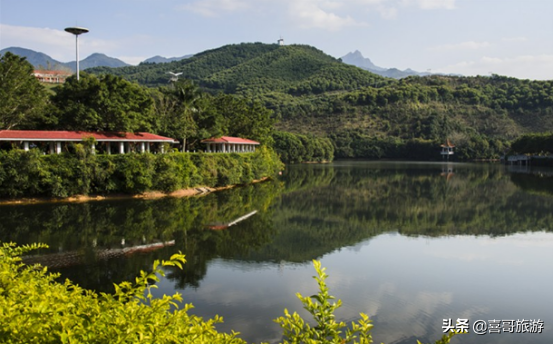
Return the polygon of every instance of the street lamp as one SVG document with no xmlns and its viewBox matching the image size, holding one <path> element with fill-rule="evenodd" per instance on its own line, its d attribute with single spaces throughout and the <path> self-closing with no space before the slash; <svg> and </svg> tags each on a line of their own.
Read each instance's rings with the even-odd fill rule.
<svg viewBox="0 0 554 344">
<path fill-rule="evenodd" d="M 77 80 L 79 80 L 79 57 L 78 40 L 78 36 L 81 34 L 89 32 L 89 30 L 85 28 L 79 27 L 67 27 L 69 28 L 65 28 L 65 31 L 75 35 L 76 39 L 76 68 Z"/>
</svg>

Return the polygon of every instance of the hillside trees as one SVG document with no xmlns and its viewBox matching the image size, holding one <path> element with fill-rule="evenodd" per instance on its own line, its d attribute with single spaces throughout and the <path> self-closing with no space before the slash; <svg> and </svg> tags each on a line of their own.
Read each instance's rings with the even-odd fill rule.
<svg viewBox="0 0 554 344">
<path fill-rule="evenodd" d="M 250 102 L 245 99 L 230 95 L 220 94 L 212 98 L 211 105 L 225 120 L 225 135 L 232 136 L 243 137 L 251 139 L 267 145 L 271 145 L 273 141 L 272 134 L 275 121 L 272 116 L 272 112 L 263 106 L 261 103 L 256 101 Z"/>
<path fill-rule="evenodd" d="M 521 154 L 537 154 L 541 155 L 546 154 L 552 154 L 553 144 L 553 132 L 545 132 L 547 133 L 527 134 L 523 135 L 517 138 L 511 145 L 511 149 L 512 153 Z"/>
<path fill-rule="evenodd" d="M 47 104 L 48 97 L 45 89 L 33 75 L 33 66 L 23 58 L 8 52 L 0 58 L 0 130 L 18 129 L 44 115 L 44 110 Z"/>
<path fill-rule="evenodd" d="M 334 147 L 331 139 L 322 137 L 316 137 L 312 135 L 304 135 L 281 131 L 275 131 L 273 134 L 274 144 L 274 148 L 284 162 L 294 163 L 297 162 L 313 162 L 332 161 L 334 157 Z"/>
<path fill-rule="evenodd" d="M 79 82 L 75 77 L 68 78 L 65 84 L 56 89 L 56 93 L 52 98 L 52 102 L 56 109 L 56 114 L 58 121 L 54 128 L 61 130 L 101 131 L 116 131 L 128 132 L 151 131 L 155 125 L 153 101 L 146 89 L 140 86 L 113 75 L 103 75 L 99 77 L 82 72 Z"/>
</svg>

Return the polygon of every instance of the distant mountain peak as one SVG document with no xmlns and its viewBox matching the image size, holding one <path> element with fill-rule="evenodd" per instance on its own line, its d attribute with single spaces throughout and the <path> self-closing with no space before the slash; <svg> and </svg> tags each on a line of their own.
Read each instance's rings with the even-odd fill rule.
<svg viewBox="0 0 554 344">
<path fill-rule="evenodd" d="M 75 72 L 75 61 L 67 62 L 66 63 L 58 61 L 45 54 L 28 49 L 16 47 L 9 47 L 0 51 L 0 55 L 3 55 L 7 51 L 26 58 L 28 62 L 32 64 L 36 68 L 45 68 L 55 70 L 65 70 L 69 69 Z M 110 57 L 101 53 L 94 53 L 80 61 L 81 67 L 80 69 L 102 66 L 111 67 L 118 67 L 129 66 L 128 64 L 118 59 Z"/>
<path fill-rule="evenodd" d="M 143 63 L 167 63 L 175 61 L 179 61 L 184 59 L 192 57 L 194 55 L 186 55 L 179 57 L 174 57 L 166 58 L 159 55 L 156 55 L 156 56 L 149 58 L 143 61 Z"/>
<path fill-rule="evenodd" d="M 351 52 L 341 58 L 344 63 L 350 64 L 366 70 L 379 75 L 392 78 L 399 79 L 414 75 L 428 75 L 431 73 L 421 73 L 408 68 L 403 71 L 397 68 L 384 68 L 377 66 L 371 62 L 370 58 L 365 58 L 359 50 L 355 50 L 354 52 Z"/>
<path fill-rule="evenodd" d="M 351 52 L 341 58 L 343 62 L 349 64 L 357 66 L 374 72 L 377 71 L 386 71 L 386 68 L 379 67 L 374 64 L 369 58 L 365 58 L 359 50 L 355 50 L 354 52 Z"/>
</svg>

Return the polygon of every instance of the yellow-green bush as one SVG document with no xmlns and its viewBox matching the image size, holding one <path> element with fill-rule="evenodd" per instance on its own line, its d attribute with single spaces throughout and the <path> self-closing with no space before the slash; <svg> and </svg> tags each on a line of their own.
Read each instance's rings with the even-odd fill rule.
<svg viewBox="0 0 554 344">
<path fill-rule="evenodd" d="M 219 316 L 206 320 L 187 312 L 194 306 L 184 303 L 180 293 L 155 299 L 150 292 L 160 276 L 164 276 L 163 266 L 181 268 L 185 260 L 183 254 L 175 254 L 167 261 L 154 261 L 153 271 L 149 273 L 142 271 L 134 283 L 124 282 L 116 285 L 113 294 L 95 292 L 83 289 L 67 280 L 63 283 L 57 282 L 58 274 L 52 274 L 39 265 L 28 266 L 22 263 L 20 256 L 29 251 L 46 245 L 36 245 L 17 247 L 14 243 L 0 245 L 0 342 L 5 343 L 203 343 L 216 344 L 220 343 L 239 344 L 247 343 L 234 332 L 229 334 L 216 331 L 214 325 L 222 320 Z M 285 309 L 285 316 L 275 320 L 284 330 L 283 343 L 302 343 L 313 344 L 336 343 L 371 343 L 371 325 L 367 315 L 361 313 L 361 319 L 349 327 L 344 323 L 335 321 L 334 310 L 341 306 L 340 300 L 335 303 L 330 302 L 334 297 L 330 296 L 325 281 L 327 276 L 319 262 L 314 261 L 320 293 L 310 297 L 298 296 L 307 311 L 313 316 L 317 326 L 312 327 L 296 313 L 291 315 Z M 448 343 L 453 333 L 442 337 L 437 343 Z"/>
</svg>

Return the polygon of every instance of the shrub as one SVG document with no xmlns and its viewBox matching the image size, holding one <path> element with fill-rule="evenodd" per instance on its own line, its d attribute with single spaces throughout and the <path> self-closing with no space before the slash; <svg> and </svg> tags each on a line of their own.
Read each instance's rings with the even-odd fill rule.
<svg viewBox="0 0 554 344">
<path fill-rule="evenodd" d="M 36 248 L 46 248 L 46 245 L 36 244 L 18 247 L 12 243 L 3 243 L 0 247 L 0 342 L 5 343 L 177 343 L 213 343 L 246 344 L 244 340 L 237 337 L 238 333 L 234 332 L 229 334 L 216 331 L 214 325 L 223 321 L 219 316 L 206 320 L 187 312 L 194 306 L 186 303 L 179 309 L 184 300 L 179 293 L 155 299 L 150 291 L 164 274 L 162 267 L 182 268 L 185 258 L 179 253 L 172 256 L 169 261 L 154 261 L 152 273 L 141 271 L 134 283 L 124 282 L 115 285 L 114 294 L 98 293 L 83 289 L 67 280 L 63 284 L 56 281 L 59 275 L 50 273 L 39 265 L 23 265 L 20 256 Z M 284 330 L 284 343 L 324 344 L 329 343 L 372 343 L 371 326 L 368 316 L 362 313 L 360 320 L 348 329 L 345 323 L 335 321 L 334 311 L 341 305 L 341 300 L 331 304 L 332 297 L 324 280 L 328 277 L 318 261 L 314 261 L 319 293 L 309 297 L 298 296 L 307 311 L 312 314 L 317 325 L 313 328 L 296 313 L 290 315 L 285 308 L 285 316 L 275 320 Z M 451 332 L 435 343 L 447 343 L 455 333 Z"/>
<path fill-rule="evenodd" d="M 79 194 L 87 195 L 92 193 L 107 194 L 115 192 L 133 194 L 142 193 L 146 191 L 160 191 L 169 192 L 199 185 L 212 186 L 220 186 L 250 183 L 255 179 L 272 176 L 282 169 L 282 163 L 273 151 L 263 147 L 254 153 L 229 154 L 181 153 L 155 154 L 96 155 L 91 153 L 90 142 L 73 145 L 73 152 L 56 155 L 42 155 L 39 150 L 13 150 L 6 152 L 0 152 L 0 197 L 23 197 L 28 196 L 66 197 Z"/>
</svg>

